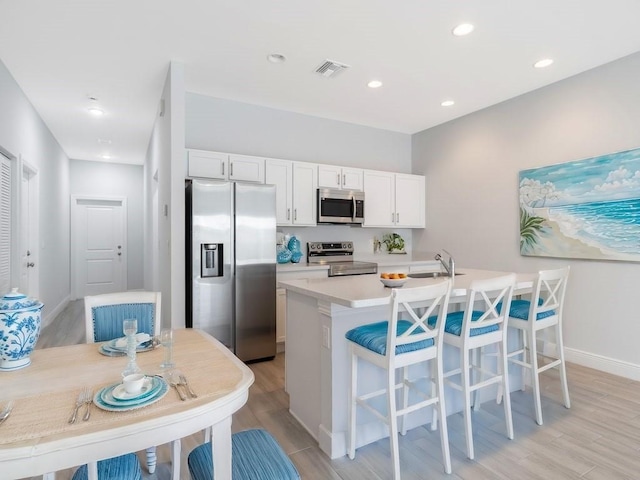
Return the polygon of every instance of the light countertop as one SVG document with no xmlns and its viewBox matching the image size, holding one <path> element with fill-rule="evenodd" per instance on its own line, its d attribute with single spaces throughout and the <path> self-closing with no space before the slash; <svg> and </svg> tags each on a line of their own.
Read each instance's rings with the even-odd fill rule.
<svg viewBox="0 0 640 480">
<path fill-rule="evenodd" d="M 354 255 L 354 261 L 360 261 L 377 263 L 379 267 L 383 268 L 389 266 L 427 266 L 426 270 L 440 270 L 440 263 L 434 259 L 435 253 L 422 253 L 418 252 L 403 254 L 391 254 L 380 252 L 382 253 L 360 254 Z M 324 264 L 310 263 L 306 263 L 306 255 L 300 263 L 277 264 L 277 272 L 307 272 L 317 270 L 328 270 L 328 265 Z"/>
<path fill-rule="evenodd" d="M 291 291 L 335 304 L 353 308 L 357 308 L 388 305 L 392 289 L 385 287 L 380 281 L 379 276 L 374 274 L 342 277 L 283 280 L 278 283 L 279 288 L 284 288 Z M 451 297 L 464 297 L 470 284 L 474 280 L 490 278 L 511 273 L 483 270 L 468 269 L 460 268 L 455 279 Z M 438 278 L 409 278 L 404 287 L 414 287 L 442 282 L 442 277 Z M 517 275 L 516 290 L 523 290 L 531 287 L 533 280 L 533 276 L 529 274 Z"/>
</svg>

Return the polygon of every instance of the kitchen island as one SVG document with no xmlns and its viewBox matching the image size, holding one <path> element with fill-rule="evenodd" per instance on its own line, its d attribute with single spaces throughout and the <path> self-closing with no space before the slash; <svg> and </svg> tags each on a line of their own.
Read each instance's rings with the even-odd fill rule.
<svg viewBox="0 0 640 480">
<path fill-rule="evenodd" d="M 279 281 L 279 287 L 287 290 L 287 337 L 285 367 L 285 386 L 290 398 L 290 411 L 317 440 L 321 449 L 333 459 L 346 455 L 348 392 L 350 377 L 350 360 L 345 332 L 360 325 L 388 319 L 391 289 L 384 287 L 376 274 L 344 277 L 299 279 Z M 482 270 L 462 269 L 455 278 L 451 296 L 450 310 L 457 308 L 464 300 L 470 283 L 474 280 L 494 277 L 509 273 Z M 370 414 L 358 416 L 357 435 L 357 446 L 366 445 L 388 435 L 387 427 Z M 361 364 L 359 377 L 366 380 L 372 388 L 383 388 L 384 374 L 370 364 Z M 460 393 L 447 388 L 445 394 L 447 413 L 451 414 L 462 410 L 462 399 Z M 430 422 L 430 412 L 422 410 L 407 416 L 408 427 L 412 428 Z M 457 349 L 445 345 L 444 371 L 459 364 Z M 521 275 L 517 277 L 516 293 L 525 293 L 532 287 L 533 275 Z M 442 278 L 410 278 L 404 287 L 422 286 L 440 282 Z M 518 368 L 510 372 L 511 390 L 521 389 L 522 381 Z M 496 395 L 486 388 L 482 400 Z M 518 341 L 515 336 L 510 341 Z"/>
</svg>

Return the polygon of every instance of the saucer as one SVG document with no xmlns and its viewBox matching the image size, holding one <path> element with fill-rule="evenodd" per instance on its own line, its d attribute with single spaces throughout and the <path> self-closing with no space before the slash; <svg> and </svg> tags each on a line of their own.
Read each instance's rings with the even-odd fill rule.
<svg viewBox="0 0 640 480">
<path fill-rule="evenodd" d="M 140 391 L 136 393 L 130 393 L 126 391 L 124 385 L 120 384 L 111 391 L 111 395 L 118 400 L 130 400 L 139 398 L 143 398 L 147 396 L 152 393 L 153 381 L 148 377 L 144 379 L 142 387 Z"/>
<path fill-rule="evenodd" d="M 139 408 L 154 403 L 166 395 L 168 389 L 168 385 L 162 378 L 156 377 L 150 377 L 153 386 L 142 395 L 128 400 L 120 400 L 113 397 L 113 390 L 122 384 L 121 383 L 110 385 L 99 390 L 94 397 L 94 404 L 103 410 L 112 411 L 124 411 Z"/>
</svg>

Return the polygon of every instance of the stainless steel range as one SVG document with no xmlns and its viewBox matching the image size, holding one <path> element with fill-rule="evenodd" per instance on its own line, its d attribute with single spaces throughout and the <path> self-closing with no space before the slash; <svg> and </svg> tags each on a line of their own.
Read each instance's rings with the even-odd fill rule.
<svg viewBox="0 0 640 480">
<path fill-rule="evenodd" d="M 329 265 L 328 277 L 351 275 L 370 274 L 377 274 L 377 264 L 371 262 L 353 261 L 353 254 L 354 252 L 353 243 L 349 241 L 341 242 L 311 242 L 307 243 L 307 255 L 308 263 L 316 263 Z"/>
</svg>

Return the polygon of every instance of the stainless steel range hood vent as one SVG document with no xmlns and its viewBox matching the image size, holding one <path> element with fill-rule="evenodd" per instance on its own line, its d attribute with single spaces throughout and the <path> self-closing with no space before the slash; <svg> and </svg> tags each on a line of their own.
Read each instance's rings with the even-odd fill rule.
<svg viewBox="0 0 640 480">
<path fill-rule="evenodd" d="M 329 77 L 333 76 L 343 70 L 349 68 L 349 65 L 344 64 L 327 59 L 327 60 L 316 69 L 315 72 L 325 77 Z"/>
</svg>

